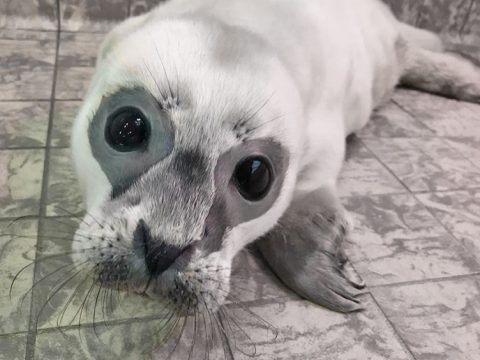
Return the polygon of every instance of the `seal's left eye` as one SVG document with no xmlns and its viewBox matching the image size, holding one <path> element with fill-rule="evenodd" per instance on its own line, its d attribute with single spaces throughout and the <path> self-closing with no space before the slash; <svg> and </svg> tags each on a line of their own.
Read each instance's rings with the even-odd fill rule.
<svg viewBox="0 0 480 360">
<path fill-rule="evenodd" d="M 147 143 L 149 136 L 149 124 L 142 112 L 138 109 L 129 107 L 130 108 L 123 108 L 115 112 L 108 118 L 105 130 L 105 137 L 108 144 L 117 151 L 122 152 L 129 152 L 144 148 Z"/>
</svg>

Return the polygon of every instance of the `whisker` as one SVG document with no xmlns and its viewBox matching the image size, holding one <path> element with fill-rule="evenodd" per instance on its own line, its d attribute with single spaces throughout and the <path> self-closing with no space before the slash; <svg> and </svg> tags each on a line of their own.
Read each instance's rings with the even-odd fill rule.
<svg viewBox="0 0 480 360">
<path fill-rule="evenodd" d="M 37 314 L 35 323 L 38 324 L 40 318 L 45 308 L 50 302 L 66 284 L 73 279 L 85 269 L 82 268 L 71 276 L 69 277 L 56 287 L 56 290 L 54 287 L 53 293 L 49 294 L 47 299 L 42 306 Z"/>
</svg>

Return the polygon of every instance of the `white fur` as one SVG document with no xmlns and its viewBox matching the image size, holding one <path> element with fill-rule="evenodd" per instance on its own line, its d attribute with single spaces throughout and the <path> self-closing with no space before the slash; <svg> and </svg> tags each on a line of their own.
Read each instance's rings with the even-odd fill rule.
<svg viewBox="0 0 480 360">
<path fill-rule="evenodd" d="M 256 136 L 272 136 L 289 150 L 291 155 L 288 173 L 281 195 L 272 208 L 261 217 L 230 230 L 222 250 L 221 258 L 231 260 L 240 249 L 272 228 L 286 209 L 295 194 L 324 187 L 334 190 L 345 152 L 345 137 L 366 124 L 374 108 L 387 98 L 399 80 L 402 65 L 395 50 L 401 27 L 383 4 L 375 0 L 171 0 L 148 14 L 125 21 L 108 35 L 101 49 L 96 74 L 74 126 L 72 136 L 73 157 L 86 199 L 87 207 L 92 211 L 101 205 L 111 188 L 107 178 L 92 155 L 87 134 L 88 125 L 97 109 L 102 97 L 121 87 L 144 86 L 155 96 L 160 96 L 155 82 L 166 84 L 165 71 L 170 78 L 179 77 L 188 81 L 190 93 L 194 94 L 198 113 L 212 112 L 208 126 L 216 127 L 216 113 L 221 113 L 227 106 L 240 107 L 271 96 L 270 100 L 261 113 L 266 119 L 281 115 L 280 120 L 262 128 Z M 242 63 L 230 70 L 220 68 L 209 60 L 215 40 L 223 28 L 216 25 L 217 21 L 245 30 L 261 41 L 264 46 L 257 46 L 258 68 L 242 68 Z M 262 89 L 257 86 L 261 78 L 268 79 L 269 87 Z M 145 71 L 145 63 L 155 71 L 156 79 Z M 234 140 L 219 137 L 216 141 L 223 142 L 223 148 Z M 180 120 L 181 112 L 175 116 Z"/>
</svg>

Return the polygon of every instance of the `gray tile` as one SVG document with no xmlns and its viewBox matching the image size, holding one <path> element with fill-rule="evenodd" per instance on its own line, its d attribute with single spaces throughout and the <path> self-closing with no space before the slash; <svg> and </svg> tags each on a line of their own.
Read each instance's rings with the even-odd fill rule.
<svg viewBox="0 0 480 360">
<path fill-rule="evenodd" d="M 385 138 L 396 137 L 430 137 L 435 135 L 433 131 L 417 120 L 392 101 L 385 106 L 379 109 L 375 112 L 365 128 L 358 133 L 358 136 L 362 138 L 377 137 Z"/>
<path fill-rule="evenodd" d="M 47 195 L 47 216 L 61 215 L 67 215 L 66 211 L 76 214 L 80 213 L 84 210 L 82 197 L 74 170 L 70 153 L 70 149 L 52 149 L 50 153 L 49 166 L 49 173 Z"/>
<path fill-rule="evenodd" d="M 480 3 L 477 1 L 472 1 L 472 6 L 468 18 L 462 31 L 462 41 L 470 43 L 475 45 L 480 47 Z"/>
<path fill-rule="evenodd" d="M 364 139 L 363 141 L 369 149 L 373 151 L 380 159 L 410 190 L 415 192 L 428 191 L 439 191 L 472 188 L 478 187 L 480 180 L 480 169 L 472 167 L 472 163 L 460 153 L 450 147 L 442 138 L 400 138 L 382 139 Z"/>
<path fill-rule="evenodd" d="M 72 125 L 75 118 L 79 109 L 81 102 L 79 101 L 56 101 L 54 108 L 53 121 L 51 137 L 51 146 L 56 147 L 66 147 L 70 146 L 70 140 Z"/>
<path fill-rule="evenodd" d="M 81 100 L 85 95 L 94 73 L 94 67 L 82 67 L 60 68 L 59 66 L 57 74 L 57 81 L 55 99 L 74 100 Z"/>
<path fill-rule="evenodd" d="M 58 63 L 59 67 L 94 67 L 95 65 L 97 54 L 101 44 L 107 34 L 100 33 L 67 33 L 63 32 L 60 37 L 60 42 Z"/>
<path fill-rule="evenodd" d="M 42 360 L 62 360 L 66 359 L 77 360 L 132 360 L 149 359 L 148 353 L 154 348 L 160 346 L 162 340 L 172 323 L 166 324 L 166 320 L 155 320 L 153 321 L 129 322 L 122 325 L 108 326 L 87 327 L 59 332 L 55 330 L 38 334 L 36 344 L 35 359 Z"/>
<path fill-rule="evenodd" d="M 434 215 L 457 239 L 459 239 L 470 252 L 475 255 L 480 263 L 480 245 L 479 241 L 480 227 L 480 190 L 472 190 L 470 191 L 461 191 L 442 193 L 424 194 L 418 195 L 419 199 L 423 202 Z"/>
<path fill-rule="evenodd" d="M 0 2 L 0 28 L 25 29 L 32 29 L 53 30 L 57 30 L 57 6 L 55 0 L 9 0 Z"/>
<path fill-rule="evenodd" d="M 417 24 L 420 27 L 444 34 L 459 34 L 462 32 L 469 15 L 471 12 L 471 1 L 461 0 L 422 0 L 422 4 L 419 18 Z"/>
<path fill-rule="evenodd" d="M 339 194 L 343 197 L 357 195 L 387 194 L 398 193 L 402 193 L 407 191 L 403 185 L 380 163 L 370 151 L 363 146 L 359 140 L 355 138 L 348 142 L 346 160 L 341 171 L 338 182 Z"/>
<path fill-rule="evenodd" d="M 137 16 L 145 13 L 153 9 L 154 8 L 159 4 L 165 2 L 165 0 L 133 0 L 131 1 L 130 10 L 130 15 L 133 16 Z"/>
<path fill-rule="evenodd" d="M 394 100 L 410 113 L 418 120 L 434 132 L 437 136 L 464 137 L 470 137 L 477 133 L 480 138 L 480 105 L 451 100 L 429 94 L 408 90 L 400 90 L 395 93 Z"/>
<path fill-rule="evenodd" d="M 43 174 L 44 154 L 44 150 L 2 150 L 0 153 L 0 217 L 14 217 L 32 215 L 38 215 L 39 211 L 39 204 Z"/>
<path fill-rule="evenodd" d="M 352 198 L 344 199 L 344 204 L 352 216 L 355 225 L 347 245 L 347 251 L 351 260 L 368 285 L 379 285 L 436 278 L 475 273 L 480 270 L 480 266 L 461 244 L 451 237 L 432 215 L 411 195 L 396 195 L 392 196 L 383 196 Z"/>
<path fill-rule="evenodd" d="M 0 40 L 0 47 L 2 50 L 2 56 L 0 59 L 0 100 L 39 99 L 50 99 L 53 79 L 53 71 L 55 58 L 56 42 L 55 33 L 45 32 L 35 32 L 18 30 L 14 32 L 8 31 L 1 32 L 7 36 Z"/>
<path fill-rule="evenodd" d="M 107 32 L 117 23 L 127 17 L 128 11 L 128 0 L 104 0 L 100 1 L 92 0 L 65 0 L 60 2 L 60 17 L 62 30 L 74 31 L 97 32 Z"/>
<path fill-rule="evenodd" d="M 401 1 L 395 0 L 383 0 L 392 10 L 395 15 L 402 21 L 406 22 L 410 24 L 415 25 L 419 17 L 421 9 L 422 1 L 416 0 L 405 0 Z"/>
<path fill-rule="evenodd" d="M 2 102 L 0 109 L 0 148 L 33 147 L 41 147 L 46 145 L 46 140 L 49 116 L 50 103 L 46 101 L 44 102 L 25 102 Z"/>
<path fill-rule="evenodd" d="M 374 289 L 373 292 L 376 299 L 417 360 L 476 360 L 480 351 L 480 278 L 476 278 L 458 279 L 447 281 Z"/>
<path fill-rule="evenodd" d="M 31 294 L 29 291 L 33 283 L 33 263 L 35 259 L 35 249 L 37 237 L 37 220 L 21 220 L 14 223 L 7 221 L 0 221 L 0 334 L 19 332 L 28 330 L 28 325 L 30 310 L 30 299 Z"/>
<path fill-rule="evenodd" d="M 25 357 L 26 344 L 27 338 L 26 334 L 22 334 L 18 335 L 5 337 L 0 337 L 0 360 L 23 360 Z"/>
<path fill-rule="evenodd" d="M 447 144 L 472 162 L 476 167 L 480 167 L 480 135 L 476 138 L 472 137 L 473 138 L 446 138 L 445 140 Z"/>
</svg>

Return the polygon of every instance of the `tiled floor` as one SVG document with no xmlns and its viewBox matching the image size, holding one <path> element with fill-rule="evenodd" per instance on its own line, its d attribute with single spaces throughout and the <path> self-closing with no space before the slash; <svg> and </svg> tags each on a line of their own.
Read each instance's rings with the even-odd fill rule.
<svg viewBox="0 0 480 360">
<path fill-rule="evenodd" d="M 458 102 L 407 90 L 399 90 L 390 104 L 376 114 L 368 126 L 349 143 L 348 155 L 340 181 L 342 200 L 355 219 L 355 229 L 347 244 L 347 250 L 356 268 L 369 285 L 362 298 L 367 310 L 356 314 L 344 315 L 331 312 L 301 300 L 287 291 L 269 272 L 255 253 L 244 252 L 236 259 L 237 271 L 234 283 L 234 294 L 243 305 L 227 305 L 231 321 L 241 321 L 245 333 L 239 333 L 235 359 L 249 358 L 254 353 L 258 359 L 352 359 L 480 360 L 480 106 Z M 167 358 L 173 344 L 160 347 L 162 339 L 156 336 L 168 322 L 160 304 L 129 296 L 96 314 L 91 303 L 82 313 L 83 298 L 77 295 L 90 290 L 78 275 L 68 255 L 69 240 L 82 209 L 81 201 L 71 169 L 68 147 L 71 122 L 92 74 L 97 48 L 114 21 L 143 11 L 151 6 L 151 0 L 63 1 L 58 8 L 54 0 L 44 0 L 34 23 L 10 17 L 0 17 L 0 360 L 33 359 L 46 360 L 123 359 L 147 359 L 151 348 L 160 348 L 153 356 L 158 360 Z M 188 318 L 187 334 L 181 340 L 173 359 L 187 359 L 191 350 L 193 359 L 204 359 L 205 345 L 200 337 L 192 346 L 195 319 Z M 24 2 L 12 0 L 9 6 L 34 16 Z M 210 359 L 226 357 L 219 344 L 210 351 Z M 111 13 L 110 21 L 97 21 L 98 13 Z M 93 298 L 104 299 L 113 294 L 99 291 Z M 106 319 L 109 323 L 93 326 L 91 322 Z M 69 278 L 63 273 L 56 269 L 69 269 Z M 15 274 L 23 268 L 20 274 L 11 289 Z M 56 32 L 59 22 L 62 32 Z"/>
</svg>

